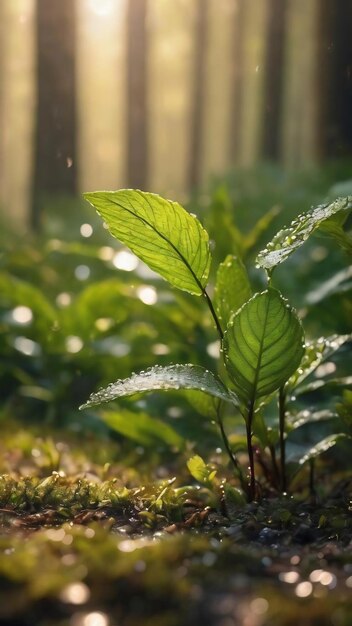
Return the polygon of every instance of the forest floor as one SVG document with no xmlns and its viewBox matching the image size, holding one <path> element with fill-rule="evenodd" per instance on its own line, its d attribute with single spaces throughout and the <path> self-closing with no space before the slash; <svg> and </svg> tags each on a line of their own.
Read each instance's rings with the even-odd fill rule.
<svg viewBox="0 0 352 626">
<path fill-rule="evenodd" d="M 169 477 L 148 482 L 134 470 L 120 464 L 99 465 L 102 442 L 85 441 L 79 436 L 64 437 L 62 431 L 47 437 L 12 427 L 4 436 L 0 449 L 0 512 L 1 524 L 0 547 L 0 624 L 11 626 L 179 626 L 347 626 L 352 625 L 352 565 L 351 534 L 352 526 L 350 484 L 345 476 L 322 495 L 265 499 L 244 507 L 224 502 L 216 506 L 207 490 L 193 485 L 185 488 Z M 115 444 L 104 442 L 104 454 L 108 455 Z"/>
</svg>

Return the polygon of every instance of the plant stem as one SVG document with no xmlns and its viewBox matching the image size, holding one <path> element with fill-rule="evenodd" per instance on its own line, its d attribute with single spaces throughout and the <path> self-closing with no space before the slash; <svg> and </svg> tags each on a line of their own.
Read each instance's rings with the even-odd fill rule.
<svg viewBox="0 0 352 626">
<path fill-rule="evenodd" d="M 246 423 L 247 448 L 248 452 L 249 462 L 250 477 L 249 488 L 249 500 L 251 501 L 255 500 L 256 492 L 255 468 L 254 463 L 254 458 L 252 444 L 252 425 L 254 413 L 254 401 L 251 401 L 249 405 L 247 418 Z"/>
<path fill-rule="evenodd" d="M 275 479 L 276 487 L 279 488 L 280 482 L 280 474 L 277 462 L 275 447 L 272 445 L 270 445 L 269 448 L 272 464 L 273 472 Z"/>
<path fill-rule="evenodd" d="M 245 482 L 241 468 L 238 462 L 234 453 L 231 448 L 228 438 L 226 434 L 220 412 L 220 406 L 217 409 L 217 420 L 225 448 L 227 452 L 231 462 L 235 469 L 239 477 L 242 489 L 245 489 Z"/>
<path fill-rule="evenodd" d="M 215 311 L 213 304 L 209 295 L 206 290 L 207 289 L 203 289 L 203 294 L 208 306 L 214 321 L 221 341 L 223 340 L 223 338 L 224 334 L 218 317 Z"/>
<path fill-rule="evenodd" d="M 315 498 L 316 494 L 315 487 L 315 459 L 313 458 L 309 460 L 309 486 L 310 494 L 311 498 Z"/>
<path fill-rule="evenodd" d="M 281 479 L 281 490 L 283 493 L 287 491 L 286 460 L 285 432 L 285 424 L 286 402 L 286 396 L 283 385 L 279 390 L 279 430 L 280 452 Z"/>
</svg>

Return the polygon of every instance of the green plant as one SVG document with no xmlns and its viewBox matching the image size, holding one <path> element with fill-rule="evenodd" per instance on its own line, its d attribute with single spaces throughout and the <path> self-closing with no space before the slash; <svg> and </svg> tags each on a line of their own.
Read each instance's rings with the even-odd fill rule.
<svg viewBox="0 0 352 626">
<path fill-rule="evenodd" d="M 175 287 L 205 299 L 219 336 L 226 370 L 225 383 L 219 376 L 200 366 L 176 364 L 165 367 L 156 366 L 114 383 L 92 395 L 83 408 L 147 391 L 177 389 L 196 390 L 209 395 L 211 411 L 217 422 L 230 459 L 251 501 L 257 496 L 253 435 L 257 436 L 260 442 L 271 451 L 274 471 L 284 493 L 287 489 L 286 466 L 286 417 L 288 397 L 321 362 L 326 349 L 339 347 L 346 339 L 325 340 L 305 346 L 302 326 L 294 310 L 272 284 L 272 275 L 275 268 L 284 261 L 318 229 L 337 240 L 344 250 L 351 251 L 351 238 L 342 227 L 352 206 L 352 197 L 342 198 L 317 208 L 296 218 L 289 227 L 281 230 L 257 257 L 257 267 L 266 270 L 268 282 L 267 289 L 253 295 L 244 265 L 238 257 L 230 256 L 218 267 L 214 296 L 212 300 L 207 289 L 211 260 L 208 234 L 194 215 L 187 213 L 183 207 L 154 194 L 131 190 L 122 190 L 115 192 L 98 192 L 85 194 L 86 199 L 94 206 L 107 225 L 112 235 L 126 245 L 143 261 Z M 228 403 L 244 417 L 249 468 L 249 481 L 247 485 L 237 458 L 225 432 L 222 413 L 224 403 Z M 277 428 L 270 433 L 263 418 L 262 409 L 278 391 L 279 417 Z M 281 462 L 278 468 L 274 448 L 279 443 Z M 310 459 L 315 455 L 311 452 L 303 458 Z"/>
</svg>

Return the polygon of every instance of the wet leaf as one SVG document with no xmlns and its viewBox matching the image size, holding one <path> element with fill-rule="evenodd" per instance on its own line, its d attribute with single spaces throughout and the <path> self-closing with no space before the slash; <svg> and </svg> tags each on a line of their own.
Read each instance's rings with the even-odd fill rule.
<svg viewBox="0 0 352 626">
<path fill-rule="evenodd" d="M 196 217 L 190 214 L 179 204 L 165 199 L 155 194 L 142 192 L 137 190 L 120 190 L 113 192 L 100 191 L 84 194 L 85 199 L 92 204 L 108 226 L 111 234 L 128 247 L 153 270 L 169 281 L 172 285 L 195 295 L 201 295 L 207 282 L 211 260 L 208 235 Z"/>
<path fill-rule="evenodd" d="M 275 267 L 283 262 L 305 242 L 313 232 L 319 228 L 323 227 L 324 233 L 336 238 L 336 220 L 340 221 L 340 216 L 335 219 L 335 215 L 343 211 L 347 219 L 348 211 L 352 210 L 352 196 L 348 196 L 344 198 L 339 198 L 333 202 L 321 205 L 306 213 L 302 214 L 292 221 L 290 225 L 278 232 L 264 250 L 260 252 L 257 258 L 257 265 L 271 272 Z"/>
<path fill-rule="evenodd" d="M 315 445 L 310 448 L 299 460 L 299 464 L 302 465 L 308 461 L 317 457 L 328 450 L 335 445 L 340 441 L 347 438 L 352 439 L 342 432 L 337 434 L 332 434 L 328 436 Z"/>
<path fill-rule="evenodd" d="M 270 393 L 285 383 L 292 373 L 298 366 L 304 353 L 303 342 L 303 331 L 300 323 L 295 313 L 277 290 L 270 289 L 261 293 L 256 294 L 234 315 L 229 324 L 224 339 L 224 351 L 226 365 L 230 375 L 235 384 L 237 393 L 245 402 L 252 401 L 256 398 Z"/>
<path fill-rule="evenodd" d="M 352 376 L 346 376 L 348 377 L 334 378 L 320 378 L 300 387 L 295 390 L 295 395 L 298 396 L 313 392 L 317 390 L 322 388 L 331 390 L 344 388 L 352 386 Z"/>
<path fill-rule="evenodd" d="M 125 379 L 116 381 L 105 388 L 91 395 L 87 403 L 80 407 L 82 409 L 114 400 L 121 397 L 130 396 L 139 393 L 160 390 L 196 389 L 211 395 L 222 400 L 236 404 L 238 403 L 236 395 L 232 392 L 226 389 L 222 382 L 211 372 L 199 366 L 188 364 L 186 365 L 173 365 L 164 367 L 156 366 Z"/>
<path fill-rule="evenodd" d="M 214 305 L 220 321 L 227 324 L 232 314 L 234 313 L 251 297 L 252 293 L 246 269 L 242 261 L 237 256 L 228 255 L 223 263 L 219 264 L 216 281 L 214 297 Z"/>
<path fill-rule="evenodd" d="M 334 419 L 338 417 L 337 413 L 332 412 L 332 411 L 327 409 L 319 411 L 312 411 L 308 409 L 304 409 L 295 415 L 288 415 L 286 421 L 287 425 L 287 429 L 290 431 L 295 430 L 306 424 L 316 422 L 323 422 L 329 420 Z"/>
<path fill-rule="evenodd" d="M 332 356 L 343 345 L 348 341 L 352 340 L 352 334 L 339 335 L 335 334 L 328 337 L 322 337 L 316 340 L 307 343 L 305 349 L 305 353 L 299 367 L 289 379 L 286 386 L 287 391 L 290 392 L 297 387 L 326 360 Z"/>
</svg>

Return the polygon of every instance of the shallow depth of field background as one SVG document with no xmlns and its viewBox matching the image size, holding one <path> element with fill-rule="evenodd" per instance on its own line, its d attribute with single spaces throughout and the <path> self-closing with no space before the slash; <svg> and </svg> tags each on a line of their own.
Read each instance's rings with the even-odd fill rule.
<svg viewBox="0 0 352 626">
<path fill-rule="evenodd" d="M 351 626 L 350 495 L 352 377 L 350 340 L 313 372 L 305 389 L 288 400 L 286 453 L 291 497 L 276 500 L 275 441 L 279 421 L 276 397 L 264 407 L 256 427 L 270 444 L 256 447 L 256 471 L 264 500 L 256 508 L 245 508 L 218 429 L 202 393 L 178 391 L 140 395 L 79 411 L 91 393 L 119 379 L 156 365 L 195 363 L 225 377 L 217 334 L 203 299 L 173 288 L 111 237 L 93 208 L 82 197 L 82 192 L 131 187 L 163 194 L 195 213 L 209 232 L 213 260 L 208 290 L 212 296 L 217 266 L 230 254 L 243 258 L 254 292 L 267 288 L 265 272 L 255 267 L 255 257 L 280 228 L 309 207 L 352 193 L 352 0 L 0 0 L 0 623 L 9 626 L 205 626 Z M 274 272 L 273 283 L 297 310 L 308 340 L 352 332 L 352 265 L 345 251 L 319 231 Z M 245 472 L 247 463 L 245 420 L 229 405 L 224 414 L 225 430 Z M 194 454 L 216 469 L 215 486 L 193 479 L 187 464 Z M 343 226 L 351 229 L 351 215 Z"/>
<path fill-rule="evenodd" d="M 138 187 L 161 193 L 182 201 L 196 188 L 206 189 L 212 175 L 223 175 L 236 168 L 249 168 L 264 161 L 273 161 L 288 169 L 304 169 L 352 156 L 352 1 L 329 0 L 0 0 L 0 206 L 4 221 L 23 231 L 42 222 L 49 199 L 102 188 Z"/>
</svg>

